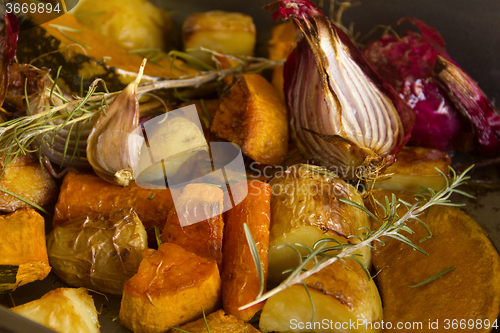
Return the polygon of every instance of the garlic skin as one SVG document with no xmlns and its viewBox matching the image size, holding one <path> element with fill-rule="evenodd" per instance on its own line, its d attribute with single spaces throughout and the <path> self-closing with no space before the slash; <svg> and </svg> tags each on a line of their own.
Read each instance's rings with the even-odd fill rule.
<svg viewBox="0 0 500 333">
<path fill-rule="evenodd" d="M 374 166 L 381 167 L 389 162 L 409 138 L 408 130 L 413 122 L 411 115 L 402 117 L 399 108 L 406 112 L 410 112 L 394 91 L 387 92 L 388 85 L 377 76 L 373 77 L 373 71 L 362 57 L 346 44 L 346 39 L 311 2 L 303 0 L 282 0 L 279 4 L 279 14 L 286 19 L 291 18 L 302 35 L 295 50 L 289 56 L 284 68 L 285 90 L 285 97 L 290 116 L 291 134 L 303 156 L 338 173 L 349 174 L 356 179 L 355 172 L 351 171 L 360 167 Z"/>
<path fill-rule="evenodd" d="M 136 140 L 130 140 L 130 136 L 133 130 L 139 126 L 139 103 L 137 95 L 137 87 L 140 82 L 146 62 L 144 58 L 137 78 L 124 89 L 110 104 L 109 108 L 99 116 L 88 138 L 87 145 L 87 159 L 94 170 L 99 177 L 111 183 L 126 187 L 134 180 L 133 171 L 137 162 L 142 141 Z"/>
</svg>

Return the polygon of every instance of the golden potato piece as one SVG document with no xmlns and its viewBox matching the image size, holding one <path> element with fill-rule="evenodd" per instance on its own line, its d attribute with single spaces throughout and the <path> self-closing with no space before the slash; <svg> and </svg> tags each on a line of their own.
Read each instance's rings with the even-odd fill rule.
<svg viewBox="0 0 500 333">
<path fill-rule="evenodd" d="M 206 317 L 206 323 L 204 318 L 198 320 L 194 322 L 188 323 L 178 328 L 191 333 L 206 333 L 208 332 L 206 327 L 207 323 L 211 333 L 260 333 L 257 329 L 250 324 L 246 323 L 232 315 L 226 315 L 223 310 L 219 310 L 211 314 Z M 172 328 L 171 333 L 179 332 L 180 331 Z"/>
<path fill-rule="evenodd" d="M 152 250 L 145 250 L 144 258 L 140 265 L 138 273 L 125 284 L 119 316 L 121 324 L 136 333 L 158 333 L 166 331 L 170 327 L 184 324 L 202 317 L 202 306 L 206 313 L 211 313 L 219 307 L 221 296 L 221 281 L 215 260 L 205 259 L 183 249 L 175 244 L 164 243 L 158 247 L 158 251 Z"/>
<path fill-rule="evenodd" d="M 51 269 L 49 263 L 45 238 L 45 223 L 43 217 L 34 210 L 28 208 L 24 208 L 8 215 L 4 215 L 0 216 L 0 230 L 2 230 L 0 237 L 0 292 L 14 289 L 20 286 L 36 280 L 42 280 L 48 275 Z"/>
<path fill-rule="evenodd" d="M 362 205 L 363 201 L 361 196 L 355 188 L 340 179 L 314 172 L 318 168 L 311 165 L 295 165 L 282 172 L 269 182 L 272 187 L 271 208 L 271 218 L 269 252 L 269 274 L 268 279 L 271 284 L 277 284 L 285 278 L 283 271 L 297 266 L 299 262 L 296 253 L 285 245 L 293 246 L 297 242 L 312 248 L 318 240 L 326 238 L 333 238 L 342 243 L 357 243 L 356 238 L 348 238 L 351 234 L 363 238 L 363 227 L 370 227 L 370 223 L 366 214 L 359 209 L 338 200 L 347 199 Z M 369 248 L 365 247 L 358 252 L 364 256 L 359 259 L 369 268 L 371 264 Z M 307 254 L 307 249 L 299 249 L 303 255 Z M 329 243 L 328 246 L 335 246 L 335 243 Z"/>
<path fill-rule="evenodd" d="M 176 203 L 176 207 L 171 209 L 161 235 L 161 241 L 176 244 L 180 246 L 184 249 L 205 258 L 216 260 L 219 265 L 222 263 L 222 248 L 224 224 L 222 215 L 223 207 L 223 193 L 221 189 L 214 186 L 203 184 L 188 184 L 184 189 L 181 195 Z M 185 225 L 181 225 L 181 219 L 187 222 L 198 214 L 197 222 L 192 224 Z M 179 217 L 177 211 L 182 212 L 183 216 Z M 213 217 L 206 218 L 213 215 Z"/>
<path fill-rule="evenodd" d="M 172 19 L 167 12 L 155 6 L 151 2 L 144 0 L 128 0 L 125 2 L 121 0 L 109 0 L 105 1 L 97 0 L 80 0 L 77 4 L 70 12 L 84 25 L 115 41 L 125 48 L 132 49 L 159 49 L 168 50 L 175 47 L 176 42 L 174 36 L 176 36 Z"/>
<path fill-rule="evenodd" d="M 378 271 L 377 280 L 384 306 L 384 321 L 394 323 L 398 322 L 423 323 L 418 332 L 443 332 L 448 319 L 451 328 L 452 320 L 481 321 L 481 327 L 474 326 L 473 332 L 490 332 L 493 322 L 498 318 L 500 306 L 500 258 L 497 251 L 483 230 L 474 220 L 456 207 L 435 206 L 430 209 L 429 213 L 419 216 L 436 236 L 419 243 L 428 233 L 418 222 L 412 222 L 409 226 L 416 233 L 404 235 L 430 255 L 426 256 L 398 241 L 389 238 L 384 247 L 378 246 L 372 255 L 374 267 Z M 435 280 L 415 288 L 409 288 L 453 266 L 452 270 Z M 376 199 L 383 202 L 386 195 L 390 197 L 393 192 L 377 189 L 374 193 Z M 395 192 L 397 197 L 410 203 L 416 201 L 411 193 Z M 416 332 L 414 328 L 407 327 L 396 332 Z M 438 320 L 438 330 L 428 326 Z M 402 206 L 399 211 L 400 216 L 407 211 Z M 485 325 L 489 321 L 489 327 Z"/>
<path fill-rule="evenodd" d="M 442 171 L 445 175 L 449 176 L 449 167 L 451 164 L 451 157 L 446 153 L 438 150 L 418 147 L 405 147 L 397 156 L 396 162 L 385 169 L 384 174 L 389 176 L 389 178 L 382 178 L 375 183 L 375 188 L 379 188 L 397 191 L 405 190 L 418 193 L 424 190 L 420 187 L 431 188 L 436 192 L 440 190 L 446 185 L 446 181 L 442 174 L 437 171 L 436 168 Z"/>
<path fill-rule="evenodd" d="M 40 206 L 44 207 L 55 202 L 57 198 L 58 190 L 57 185 L 47 170 L 43 168 L 39 162 L 30 153 L 19 157 L 9 163 L 0 180 L 0 187 L 31 201 Z M 4 192 L 0 192 L 0 211 L 12 212 L 20 208 L 30 207 L 32 206 Z M 0 158 L 0 170 L 4 169 L 4 157 Z"/>
<path fill-rule="evenodd" d="M 227 54 L 237 56 L 252 56 L 256 40 L 256 31 L 255 26 L 251 17 L 245 14 L 220 11 L 210 11 L 202 13 L 194 13 L 188 16 L 182 27 L 182 36 L 185 50 L 194 49 L 204 47 Z M 203 52 L 188 52 L 209 64 L 211 61 L 211 55 Z"/>
<path fill-rule="evenodd" d="M 57 276 L 65 283 L 74 287 L 84 287 L 104 293 L 121 295 L 126 281 L 136 273 L 142 258 L 142 251 L 148 246 L 146 230 L 134 211 L 129 208 L 107 214 L 82 216 L 55 227 L 47 238 L 47 245 L 50 264 Z"/>
<path fill-rule="evenodd" d="M 268 51 L 269 59 L 274 60 L 286 59 L 292 50 L 296 45 L 296 29 L 294 24 L 291 20 L 274 26 L 271 31 L 271 38 L 268 42 Z M 272 77 L 271 82 L 277 89 L 281 97 L 284 99 L 284 79 L 283 74 L 284 66 L 277 66 L 272 68 Z"/>
<path fill-rule="evenodd" d="M 259 327 L 262 332 L 307 332 L 311 333 L 318 332 L 351 332 L 368 333 L 379 332 L 379 329 L 374 329 L 374 323 L 382 320 L 382 305 L 378 291 L 373 279 L 369 279 L 359 264 L 348 258 L 345 262 L 337 261 L 305 280 L 315 308 L 314 317 L 311 323 L 313 314 L 311 302 L 304 287 L 300 285 L 295 285 L 269 298 L 264 306 L 260 319 Z"/>
<path fill-rule="evenodd" d="M 240 146 L 244 154 L 252 158 L 257 162 L 265 164 L 281 164 L 288 148 L 288 128 L 287 113 L 284 100 L 280 98 L 276 89 L 259 74 L 240 74 L 234 76 L 232 84 L 223 94 L 220 101 L 219 108 L 212 122 L 211 131 L 221 138 L 232 142 Z"/>
<path fill-rule="evenodd" d="M 43 296 L 39 299 L 10 309 L 25 317 L 60 333 L 100 333 L 98 315 L 92 298 L 84 288 L 60 288 L 51 291 Z"/>
</svg>

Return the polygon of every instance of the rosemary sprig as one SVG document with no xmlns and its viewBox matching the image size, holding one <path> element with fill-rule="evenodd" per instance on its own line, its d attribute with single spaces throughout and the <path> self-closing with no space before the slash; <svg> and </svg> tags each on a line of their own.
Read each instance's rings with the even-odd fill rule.
<svg viewBox="0 0 500 333">
<path fill-rule="evenodd" d="M 333 263 L 339 260 L 352 259 L 356 251 L 366 246 L 372 247 L 371 242 L 379 242 L 383 244 L 382 238 L 389 237 L 400 241 L 425 254 L 427 253 L 413 243 L 400 232 L 414 233 L 407 225 L 408 222 L 417 221 L 422 224 L 424 223 L 418 217 L 428 209 L 433 206 L 463 206 L 463 204 L 452 203 L 449 198 L 452 194 L 457 193 L 470 197 L 470 195 L 458 189 L 468 178 L 467 174 L 472 168 L 472 166 L 458 176 L 450 166 L 451 180 L 449 180 L 443 172 L 436 168 L 443 176 L 446 181 L 446 186 L 438 192 L 428 188 L 425 193 L 417 195 L 417 201 L 413 205 L 398 199 L 393 194 L 391 199 L 386 197 L 385 205 L 378 203 L 383 209 L 384 216 L 382 221 L 378 221 L 380 226 L 379 228 L 367 231 L 363 239 L 357 244 L 342 244 L 341 249 L 339 253 L 326 255 L 324 250 L 326 246 L 324 242 L 321 243 L 301 261 L 298 267 L 294 269 L 285 281 L 277 287 L 267 292 L 253 301 L 239 308 L 239 310 L 243 310 L 253 306 L 275 295 L 291 286 L 302 282 L 307 278 Z M 343 202 L 351 205 L 374 217 L 366 208 L 358 205 L 349 200 L 339 199 Z M 398 215 L 397 210 L 400 206 L 406 207 L 407 211 L 401 216 Z M 303 270 L 315 259 L 314 265 L 308 270 Z M 317 260 L 316 256 L 323 254 L 322 259 Z"/>
<path fill-rule="evenodd" d="M 452 266 L 438 273 L 419 283 L 411 286 L 408 286 L 408 288 L 416 288 L 422 286 L 431 282 L 443 276 L 449 272 L 456 268 L 456 266 Z"/>
<path fill-rule="evenodd" d="M 6 189 L 2 188 L 0 188 L 0 192 L 3 192 L 12 196 L 32 206 L 42 212 L 46 214 L 46 215 L 50 215 L 45 209 L 28 199 L 25 198 Z"/>
<path fill-rule="evenodd" d="M 247 222 L 243 224 L 245 234 L 250 250 L 250 252 L 254 261 L 258 275 L 260 285 L 259 292 L 257 298 L 261 296 L 263 293 L 265 285 L 264 284 L 264 275 L 260 258 L 259 252 L 249 227 L 248 228 Z"/>
<path fill-rule="evenodd" d="M 75 140 L 66 132 L 64 136 L 61 131 L 65 129 L 71 133 L 76 132 L 78 140 L 75 144 L 76 148 L 68 159 L 72 160 L 79 155 L 78 145 L 86 126 L 76 126 L 76 124 L 88 125 L 93 116 L 101 112 L 106 112 L 103 106 L 108 104 L 120 91 L 109 93 L 103 93 L 97 92 L 97 84 L 103 80 L 95 80 L 89 88 L 85 96 L 73 96 L 73 100 L 66 99 L 58 86 L 56 77 L 51 88 L 46 87 L 50 93 L 50 105 L 46 105 L 45 109 L 29 110 L 34 114 L 21 117 L 0 124 L 0 156 L 4 154 L 4 170 L 10 160 L 27 153 L 38 151 L 40 156 L 44 155 L 44 150 L 50 149 L 57 139 L 66 140 Z M 270 60 L 263 58 L 244 57 L 236 67 L 219 70 L 213 70 L 199 73 L 193 76 L 182 77 L 178 79 L 167 79 L 143 85 L 138 88 L 138 94 L 141 95 L 159 89 L 169 89 L 189 87 L 196 87 L 209 82 L 222 80 L 224 77 L 238 73 L 253 71 L 260 68 L 282 65 L 285 60 Z M 62 141 L 65 148 L 64 158 L 66 158 L 68 146 L 67 141 Z M 55 104 L 54 97 L 60 98 L 61 102 Z M 37 145 L 37 149 L 30 148 L 33 142 Z M 217 53 L 216 52 L 203 49 L 207 52 Z"/>
</svg>

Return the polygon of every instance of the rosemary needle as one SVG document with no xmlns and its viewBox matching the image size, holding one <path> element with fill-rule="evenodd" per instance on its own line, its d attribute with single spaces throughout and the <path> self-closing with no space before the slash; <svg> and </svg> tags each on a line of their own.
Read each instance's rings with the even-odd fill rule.
<svg viewBox="0 0 500 333">
<path fill-rule="evenodd" d="M 440 272 L 421 282 L 417 284 L 410 286 L 407 287 L 409 288 L 414 288 L 422 286 L 435 280 L 443 276 L 452 270 L 456 268 L 456 266 L 452 266 Z"/>
</svg>

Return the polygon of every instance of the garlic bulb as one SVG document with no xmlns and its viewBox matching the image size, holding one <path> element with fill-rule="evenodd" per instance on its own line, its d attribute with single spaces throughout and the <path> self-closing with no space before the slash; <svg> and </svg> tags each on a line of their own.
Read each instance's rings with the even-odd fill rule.
<svg viewBox="0 0 500 333">
<path fill-rule="evenodd" d="M 282 0 L 279 5 L 279 14 L 286 19 L 291 18 L 302 34 L 296 48 L 288 58 L 284 68 L 285 96 L 291 118 L 290 122 L 292 136 L 302 154 L 316 163 L 343 174 L 343 178 L 356 178 L 355 172 L 359 167 L 386 164 L 391 157 L 400 150 L 408 139 L 412 122 L 411 112 L 392 89 L 378 77 L 354 47 L 349 48 L 350 41 L 328 21 L 325 15 L 310 2 L 303 0 Z"/>
<path fill-rule="evenodd" d="M 137 95 L 137 87 L 141 79 L 146 61 L 145 59 L 142 64 L 137 78 L 124 89 L 110 104 L 109 108 L 99 116 L 88 138 L 87 145 L 87 158 L 90 164 L 98 176 L 111 183 L 127 187 L 134 178 L 133 174 L 133 170 L 137 164 L 140 148 L 142 141 L 134 140 L 130 139 L 131 132 L 139 126 L 139 103 Z"/>
</svg>

